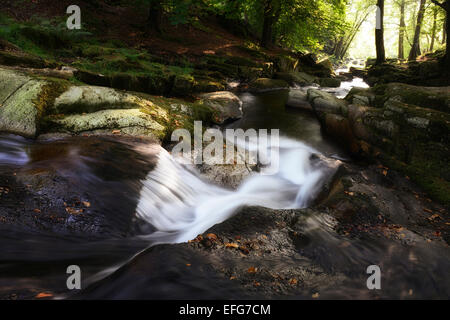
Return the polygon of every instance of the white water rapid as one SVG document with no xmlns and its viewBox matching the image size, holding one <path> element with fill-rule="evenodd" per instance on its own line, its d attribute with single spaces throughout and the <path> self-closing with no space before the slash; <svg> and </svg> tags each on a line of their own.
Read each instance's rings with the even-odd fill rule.
<svg viewBox="0 0 450 320">
<path fill-rule="evenodd" d="M 245 178 L 236 190 L 229 190 L 212 184 L 204 180 L 193 167 L 183 165 L 162 148 L 159 154 L 159 160 L 155 169 L 150 172 L 143 183 L 137 208 L 137 216 L 152 225 L 157 230 L 144 237 L 153 244 L 162 243 L 174 243 L 185 242 L 194 238 L 211 227 L 231 217 L 240 208 L 244 206 L 261 206 L 274 209 L 284 209 L 303 208 L 315 197 L 326 179 L 335 171 L 338 166 L 339 160 L 326 159 L 317 151 L 300 142 L 280 136 L 279 145 L 279 163 L 278 170 L 273 174 L 265 174 L 264 169 Z M 273 146 L 268 146 L 273 150 Z"/>
</svg>

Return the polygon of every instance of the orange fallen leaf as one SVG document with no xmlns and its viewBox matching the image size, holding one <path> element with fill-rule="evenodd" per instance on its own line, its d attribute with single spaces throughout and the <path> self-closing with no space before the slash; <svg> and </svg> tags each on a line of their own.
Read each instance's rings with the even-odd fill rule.
<svg viewBox="0 0 450 320">
<path fill-rule="evenodd" d="M 383 170 L 382 173 L 385 177 L 386 176 L 388 172 L 387 170 Z"/>
<path fill-rule="evenodd" d="M 115 134 L 120 134 L 121 132 L 121 130 L 113 130 L 112 133 Z"/>
<path fill-rule="evenodd" d="M 36 208 L 37 209 L 32 210 L 36 213 L 41 213 L 41 210 Z"/>
<path fill-rule="evenodd" d="M 83 201 L 82 204 L 86 207 L 90 207 L 91 206 L 90 202 L 86 201 Z"/>
<path fill-rule="evenodd" d="M 438 214 L 434 214 L 426 219 L 430 220 L 428 221 L 433 221 L 437 219 L 442 219 Z"/>
<path fill-rule="evenodd" d="M 187 263 L 186 266 L 189 267 L 192 265 L 189 263 Z"/>
<path fill-rule="evenodd" d="M 236 243 L 226 243 L 225 246 L 227 248 L 237 248 L 235 249 L 239 248 L 239 245 Z"/>
<path fill-rule="evenodd" d="M 218 240 L 218 238 L 216 234 L 212 233 L 208 233 L 206 236 L 207 239 L 212 240 Z"/>
<path fill-rule="evenodd" d="M 67 213 L 71 214 L 72 215 L 77 215 L 83 212 L 83 209 L 79 209 L 68 207 L 65 208 L 65 209 Z"/>
<path fill-rule="evenodd" d="M 289 280 L 289 284 L 294 285 L 296 285 L 298 282 L 298 280 L 294 278 L 293 278 Z"/>
<path fill-rule="evenodd" d="M 54 294 L 42 292 L 38 294 L 38 296 L 37 294 L 35 298 L 41 298 L 52 297 L 53 295 Z"/>
<path fill-rule="evenodd" d="M 253 267 L 249 267 L 251 268 L 248 268 L 247 272 L 250 273 L 256 273 L 257 272 L 257 268 Z"/>
</svg>

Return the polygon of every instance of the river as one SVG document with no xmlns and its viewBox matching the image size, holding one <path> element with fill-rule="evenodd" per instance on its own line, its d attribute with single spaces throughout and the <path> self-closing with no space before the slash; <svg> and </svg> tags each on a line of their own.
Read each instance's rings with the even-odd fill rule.
<svg viewBox="0 0 450 320">
<path fill-rule="evenodd" d="M 274 175 L 252 175 L 244 180 L 236 191 L 209 183 L 193 167 L 181 165 L 165 150 L 156 145 L 133 140 L 116 140 L 108 138 L 76 137 L 42 141 L 33 141 L 11 135 L 0 135 L 0 243 L 0 298 L 31 298 L 41 292 L 51 292 L 51 296 L 57 298 L 170 298 L 215 297 L 238 298 L 246 295 L 237 291 L 234 285 L 217 278 L 220 290 L 203 274 L 189 273 L 188 279 L 181 282 L 174 280 L 181 271 L 175 268 L 170 274 L 146 263 L 141 257 L 149 246 L 186 242 L 219 223 L 229 219 L 244 206 L 260 206 L 275 209 L 294 209 L 308 207 L 321 188 L 323 181 L 335 170 L 321 166 L 322 159 L 350 161 L 348 154 L 321 133 L 320 125 L 312 113 L 285 107 L 288 91 L 282 90 L 258 94 L 242 93 L 244 117 L 227 128 L 280 129 L 280 171 Z M 334 293 L 342 297 L 365 296 L 359 293 L 360 284 L 355 283 L 354 276 L 374 261 L 381 261 L 394 284 L 403 290 L 423 290 L 424 296 L 442 296 L 449 287 L 435 285 L 446 276 L 450 264 L 448 252 L 438 247 L 431 251 L 421 247 L 410 249 L 385 239 L 374 238 L 349 240 L 348 246 L 342 247 L 340 237 L 325 216 L 308 218 L 304 235 L 308 242 L 307 246 L 299 245 L 299 250 L 330 272 L 339 272 L 346 275 L 345 287 L 337 288 Z M 83 273 L 83 287 L 89 289 L 74 295 L 65 289 L 67 265 L 79 265 Z M 128 271 L 137 265 L 137 273 L 142 275 L 142 284 L 146 283 L 144 274 L 147 267 L 152 274 L 151 292 L 137 283 L 136 270 Z M 356 81 L 342 84 L 340 89 L 327 89 L 341 97 L 354 85 L 361 82 Z M 428 280 L 433 284 L 423 289 L 424 280 Z M 398 293 L 390 291 L 386 296 L 399 297 Z M 113 292 L 107 288 L 112 286 L 119 289 Z M 314 155 L 320 155 L 319 160 L 312 160 Z M 198 291 L 198 295 L 191 295 L 194 289 Z M 161 266 L 161 260 L 154 265 Z"/>
</svg>

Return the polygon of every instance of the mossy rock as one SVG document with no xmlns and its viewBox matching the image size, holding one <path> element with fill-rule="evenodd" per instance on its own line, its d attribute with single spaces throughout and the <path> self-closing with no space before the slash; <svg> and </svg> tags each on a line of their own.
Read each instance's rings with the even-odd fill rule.
<svg viewBox="0 0 450 320">
<path fill-rule="evenodd" d="M 314 83 L 317 83 L 317 78 L 311 75 L 307 74 L 303 72 L 297 72 L 293 71 L 291 72 L 279 72 L 275 73 L 274 77 L 277 79 L 281 79 L 286 81 L 287 82 L 292 86 L 297 85 L 303 86 L 310 85 Z"/>
<path fill-rule="evenodd" d="M 424 108 L 428 108 L 446 112 L 450 112 L 450 87 L 427 87 L 417 86 L 400 83 L 390 83 L 385 86 L 381 86 L 378 88 L 374 89 L 378 95 L 382 95 L 385 101 L 392 99 L 408 104 L 416 105 Z"/>
<path fill-rule="evenodd" d="M 38 134 L 39 130 L 39 123 L 42 116 L 59 91 L 58 84 L 54 85 L 52 82 L 30 77 L 17 71 L 0 68 L 0 132 L 6 132 L 32 138 Z"/>
<path fill-rule="evenodd" d="M 280 54 L 274 59 L 275 66 L 275 70 L 278 72 L 286 72 L 297 71 L 297 70 L 299 63 L 298 59 L 294 57 L 293 56 Z"/>
<path fill-rule="evenodd" d="M 100 130 L 112 131 L 117 130 L 123 130 L 129 134 L 151 136 L 162 140 L 166 135 L 165 128 L 161 123 L 157 122 L 153 116 L 138 109 L 118 109 L 112 110 L 108 109 L 86 114 L 78 114 L 61 117 L 55 116 L 49 116 L 45 119 L 48 128 L 58 132 L 65 132 L 75 134 Z"/>
<path fill-rule="evenodd" d="M 341 83 L 341 80 L 334 78 L 320 78 L 319 77 L 318 82 L 321 87 L 331 87 L 335 88 L 340 87 Z"/>
<path fill-rule="evenodd" d="M 256 92 L 261 92 L 280 89 L 285 89 L 289 88 L 289 84 L 285 81 L 280 79 L 258 78 L 250 83 L 249 86 L 249 91 Z"/>
</svg>

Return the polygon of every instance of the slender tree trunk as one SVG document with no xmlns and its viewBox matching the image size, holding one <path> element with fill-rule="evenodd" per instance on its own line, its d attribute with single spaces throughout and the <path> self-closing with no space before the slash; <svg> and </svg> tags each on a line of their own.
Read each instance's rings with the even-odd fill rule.
<svg viewBox="0 0 450 320">
<path fill-rule="evenodd" d="M 444 2 L 440 2 L 436 0 L 431 0 L 434 4 L 439 6 L 445 10 L 446 16 L 445 23 L 445 27 L 446 49 L 446 53 L 444 59 L 444 69 L 443 73 L 449 75 L 450 75 L 450 43 L 449 39 L 450 27 L 450 0 L 445 0 Z"/>
<path fill-rule="evenodd" d="M 262 34 L 261 41 L 261 46 L 266 48 L 270 47 L 273 43 L 273 27 L 277 21 L 280 14 L 280 5 L 279 0 L 266 0 L 264 7 L 264 17 Z"/>
<path fill-rule="evenodd" d="M 433 51 L 434 47 L 435 39 L 436 35 L 437 21 L 437 16 L 438 10 L 437 12 L 436 7 L 433 11 L 433 22 L 431 38 L 430 51 L 431 52 Z"/>
<path fill-rule="evenodd" d="M 148 16 L 147 23 L 149 30 L 154 30 L 161 34 L 162 31 L 162 27 L 163 9 L 161 5 L 161 1 L 155 0 L 150 0 L 149 7 L 149 11 Z"/>
<path fill-rule="evenodd" d="M 446 42 L 446 27 L 447 23 L 448 22 L 444 21 L 442 33 L 442 42 L 440 43 L 445 44 Z"/>
<path fill-rule="evenodd" d="M 379 17 L 380 21 L 380 28 L 376 28 L 375 33 L 376 55 L 377 55 L 376 59 L 376 63 L 379 64 L 384 63 L 386 59 L 385 57 L 384 36 L 383 17 L 384 19 L 384 0 L 377 0 L 377 20 Z"/>
<path fill-rule="evenodd" d="M 450 42 L 449 38 L 450 30 L 450 0 L 447 0 L 446 5 L 446 18 L 445 22 L 446 28 L 446 47 L 445 66 L 445 72 L 450 75 Z"/>
<path fill-rule="evenodd" d="M 399 31 L 398 50 L 398 58 L 400 59 L 404 59 L 404 37 L 406 24 L 405 23 L 405 0 L 402 0 L 400 4 L 400 20 Z"/>
<path fill-rule="evenodd" d="M 408 58 L 409 61 L 416 60 L 417 56 L 421 55 L 420 44 L 420 38 L 421 28 L 423 20 L 425 8 L 425 4 L 426 0 L 420 0 L 420 4 L 419 9 L 416 26 L 413 41 L 412 47 Z"/>
</svg>

